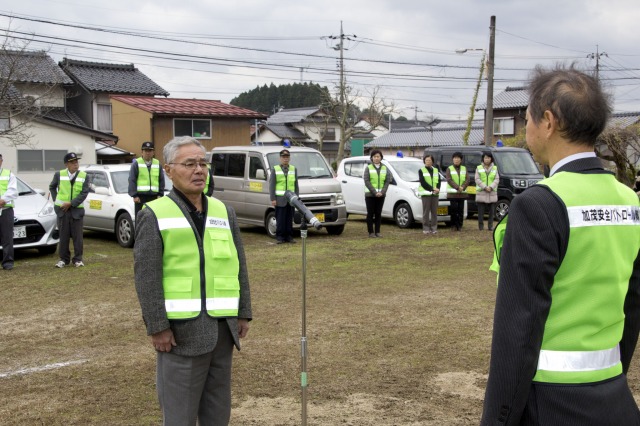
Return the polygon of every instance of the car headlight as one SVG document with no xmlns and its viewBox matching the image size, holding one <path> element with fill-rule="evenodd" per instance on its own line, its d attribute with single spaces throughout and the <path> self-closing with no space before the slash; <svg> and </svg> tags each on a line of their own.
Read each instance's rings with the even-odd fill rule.
<svg viewBox="0 0 640 426">
<path fill-rule="evenodd" d="M 342 193 L 337 193 L 335 199 L 336 205 L 340 205 L 344 204 L 344 197 Z"/>
<path fill-rule="evenodd" d="M 527 180 L 523 179 L 512 179 L 511 181 L 513 186 L 516 188 L 526 188 L 528 187 L 528 183 Z"/>
<path fill-rule="evenodd" d="M 55 215 L 54 207 L 52 203 L 47 202 L 38 214 L 38 217 L 42 217 L 46 216 Z"/>
<path fill-rule="evenodd" d="M 416 188 L 412 188 L 412 190 L 414 194 L 417 198 L 421 198 L 421 196 L 419 192 L 419 190 L 416 186 Z"/>
</svg>

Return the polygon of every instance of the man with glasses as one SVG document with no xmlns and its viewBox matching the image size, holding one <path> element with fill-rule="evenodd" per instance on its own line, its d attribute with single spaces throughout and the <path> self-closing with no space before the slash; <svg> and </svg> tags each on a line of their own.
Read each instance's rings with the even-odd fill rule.
<svg viewBox="0 0 640 426">
<path fill-rule="evenodd" d="M 145 203 L 161 197 L 164 193 L 165 186 L 164 177 L 158 160 L 154 158 L 155 151 L 153 143 L 147 141 L 142 144 L 141 148 L 142 152 L 142 156 L 132 161 L 129 177 L 128 193 L 134 199 L 135 213 L 136 218 L 138 213 L 142 208 Z"/>
<path fill-rule="evenodd" d="M 165 425 L 196 425 L 228 425 L 231 408 L 231 379 L 233 346 L 240 348 L 240 338 L 246 337 L 252 315 L 247 267 L 239 228 L 233 208 L 203 194 L 208 170 L 204 148 L 199 141 L 190 137 L 177 137 L 164 146 L 164 170 L 173 182 L 173 189 L 167 196 L 148 202 L 140 212 L 135 232 L 134 259 L 135 285 L 148 335 L 157 354 L 157 391 Z"/>
<path fill-rule="evenodd" d="M 288 190 L 299 194 L 297 171 L 295 166 L 289 164 L 290 160 L 290 151 L 286 149 L 280 150 L 280 164 L 272 167 L 269 181 L 270 197 L 272 205 L 275 209 L 276 221 L 276 244 L 289 243 L 296 243 L 293 239 L 293 220 L 294 208 L 288 204 L 287 200 L 284 194 Z"/>
<path fill-rule="evenodd" d="M 83 261 L 83 228 L 84 208 L 83 203 L 89 193 L 89 183 L 85 171 L 79 171 L 78 157 L 76 153 L 70 152 L 64 156 L 65 169 L 56 172 L 49 187 L 51 196 L 54 201 L 54 208 L 58 218 L 58 227 L 60 235 L 58 252 L 60 259 L 55 266 L 60 269 L 72 264 L 76 267 L 85 267 Z M 73 239 L 74 255 L 71 259 L 69 239 Z"/>
</svg>

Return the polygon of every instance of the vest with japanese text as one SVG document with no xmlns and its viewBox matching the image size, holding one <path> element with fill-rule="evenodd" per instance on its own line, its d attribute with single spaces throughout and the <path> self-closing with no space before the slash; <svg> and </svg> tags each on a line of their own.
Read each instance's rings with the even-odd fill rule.
<svg viewBox="0 0 640 426">
<path fill-rule="evenodd" d="M 386 179 L 387 169 L 385 165 L 380 165 L 379 172 L 378 174 L 376 167 L 372 164 L 368 164 L 369 174 L 369 179 L 373 187 L 378 191 L 379 191 L 384 187 L 384 183 Z M 366 193 L 370 192 L 365 184 L 365 191 Z"/>
<path fill-rule="evenodd" d="M 295 167 L 291 165 L 288 166 L 288 172 L 286 176 L 281 166 L 279 165 L 273 167 L 276 175 L 276 183 L 275 192 L 277 196 L 283 196 L 287 190 L 295 192 Z"/>
<path fill-rule="evenodd" d="M 137 192 L 141 193 L 150 192 L 157 193 L 159 192 L 160 166 L 159 160 L 153 158 L 152 163 L 150 167 L 147 166 L 143 158 L 141 156 L 135 160 L 138 164 Z"/>
<path fill-rule="evenodd" d="M 163 242 L 163 285 L 166 311 L 168 319 L 192 319 L 198 317 L 203 310 L 211 317 L 237 317 L 238 313 L 240 289 L 238 276 L 239 272 L 239 261 L 225 205 L 220 201 L 206 196 L 208 206 L 202 247 L 198 246 L 194 230 L 176 203 L 167 196 L 145 204 L 155 213 Z"/>
<path fill-rule="evenodd" d="M 535 382 L 574 384 L 597 382 L 612 378 L 622 373 L 619 344 L 624 328 L 624 304 L 634 263 L 640 249 L 640 209 L 637 195 L 630 189 L 616 181 L 615 176 L 608 174 L 585 174 L 561 172 L 537 184 L 548 186 L 566 205 L 570 229 L 567 251 L 555 276 L 551 291 L 552 302 L 545 326 Z M 500 253 L 506 220 L 502 220 L 494 233 L 495 246 L 497 252 L 491 269 L 498 271 Z M 575 191 L 580 187 L 589 188 L 589 191 Z"/>
<path fill-rule="evenodd" d="M 422 175 L 427 184 L 431 185 L 433 189 L 437 188 L 439 180 L 439 174 L 438 169 L 434 167 L 432 168 L 433 172 L 433 178 L 429 173 L 427 167 L 423 167 L 421 170 Z M 420 196 L 428 196 L 437 195 L 432 192 L 427 190 L 420 185 L 418 187 L 418 192 Z"/>
<path fill-rule="evenodd" d="M 0 198 L 2 198 L 7 191 L 11 172 L 9 169 L 3 168 L 1 173 L 0 174 Z M 14 207 L 13 200 L 7 203 L 6 202 L 5 207 Z"/>
<path fill-rule="evenodd" d="M 77 171 L 73 187 L 71 184 L 68 169 L 60 170 L 60 177 L 57 196 L 56 195 L 55 205 L 60 206 L 65 202 L 69 202 L 82 191 L 82 188 L 86 178 L 86 173 L 83 171 Z M 84 206 L 81 202 L 76 208 L 84 208 Z"/>
</svg>

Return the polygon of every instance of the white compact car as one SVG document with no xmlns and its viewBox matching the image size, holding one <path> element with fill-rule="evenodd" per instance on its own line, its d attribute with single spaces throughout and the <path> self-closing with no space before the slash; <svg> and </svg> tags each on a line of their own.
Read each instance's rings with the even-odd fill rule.
<svg viewBox="0 0 640 426">
<path fill-rule="evenodd" d="M 51 254 L 56 251 L 59 235 L 57 227 L 57 217 L 54 211 L 53 203 L 41 194 L 42 193 L 32 188 L 18 177 L 17 180 L 17 186 L 19 195 L 14 204 L 14 224 L 13 233 L 14 249 L 21 249 L 34 248 L 43 254 Z"/>
<path fill-rule="evenodd" d="M 393 219 L 398 226 L 402 228 L 412 227 L 415 222 L 422 222 L 422 202 L 418 192 L 419 181 L 417 172 L 425 165 L 419 158 L 386 157 L 381 161 L 390 171 L 393 178 L 386 195 L 382 213 L 383 218 Z M 337 174 L 341 185 L 348 213 L 366 215 L 364 182 L 363 178 L 364 170 L 371 162 L 369 156 L 358 156 L 344 159 L 339 165 Z M 451 219 L 448 210 L 450 203 L 446 198 L 446 192 L 447 184 L 445 179 L 441 176 L 442 183 L 439 197 L 438 220 L 450 223 Z"/>
</svg>

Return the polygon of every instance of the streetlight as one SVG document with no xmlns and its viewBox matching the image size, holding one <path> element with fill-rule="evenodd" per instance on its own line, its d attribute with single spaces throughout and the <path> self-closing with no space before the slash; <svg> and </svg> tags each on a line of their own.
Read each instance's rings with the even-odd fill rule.
<svg viewBox="0 0 640 426">
<path fill-rule="evenodd" d="M 488 57 L 486 62 L 487 72 L 487 97 L 485 114 L 484 135 L 484 145 L 493 145 L 493 100 L 494 66 L 495 30 L 496 17 L 491 15 L 490 24 L 490 39 Z M 469 51 L 484 51 L 484 49 L 466 49 L 456 49 L 456 53 L 463 54 Z"/>
</svg>

